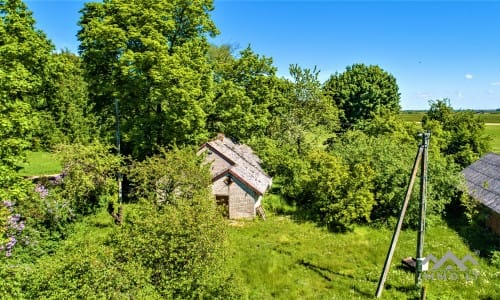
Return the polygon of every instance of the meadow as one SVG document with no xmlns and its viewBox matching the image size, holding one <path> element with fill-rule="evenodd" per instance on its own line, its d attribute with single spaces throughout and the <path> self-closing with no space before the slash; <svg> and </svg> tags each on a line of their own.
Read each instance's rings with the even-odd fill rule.
<svg viewBox="0 0 500 300">
<path fill-rule="evenodd" d="M 491 150 L 496 153 L 500 153 L 500 113 L 495 112 L 487 112 L 485 113 L 481 113 L 486 123 L 485 128 L 485 134 L 491 138 Z M 405 121 L 412 122 L 421 122 L 424 112 L 417 111 L 415 112 L 403 112 L 400 114 L 400 118 Z"/>
<path fill-rule="evenodd" d="M 352 233 L 333 233 L 313 223 L 296 220 L 290 215 L 273 215 L 265 221 L 242 221 L 234 223 L 229 227 L 231 250 L 231 263 L 244 289 L 246 299 L 373 299 L 380 275 L 392 236 L 392 230 L 362 226 L 356 227 Z M 488 264 L 487 260 L 477 256 L 460 235 L 442 221 L 437 221 L 427 227 L 424 254 L 432 254 L 440 259 L 449 249 L 460 259 L 470 253 L 480 264 L 470 266 L 467 275 L 458 271 L 449 271 L 448 276 L 454 272 L 459 278 L 424 279 L 423 285 L 427 288 L 427 299 L 499 299 L 500 293 L 499 269 Z M 417 232 L 405 229 L 401 234 L 382 296 L 385 299 L 418 299 L 419 293 L 414 287 L 414 273 L 402 265 L 401 259 L 410 256 L 415 256 Z M 471 276 L 466 279 L 474 271 L 478 278 Z M 448 263 L 445 267 L 456 268 Z"/>
</svg>

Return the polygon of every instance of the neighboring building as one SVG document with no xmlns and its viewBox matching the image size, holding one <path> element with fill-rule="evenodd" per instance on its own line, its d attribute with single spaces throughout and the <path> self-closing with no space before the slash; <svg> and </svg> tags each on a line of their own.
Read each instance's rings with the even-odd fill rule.
<svg viewBox="0 0 500 300">
<path fill-rule="evenodd" d="M 484 156 L 463 170 L 462 173 L 464 175 L 469 194 L 474 198 L 480 202 L 491 211 L 487 224 L 496 234 L 500 235 L 500 154 L 489 153 Z"/>
<path fill-rule="evenodd" d="M 206 153 L 206 162 L 211 163 L 212 185 L 212 190 L 218 204 L 225 205 L 227 215 L 230 219 L 245 218 L 251 218 L 255 217 L 258 210 L 264 218 L 264 212 L 261 205 L 264 193 L 271 187 L 272 182 L 272 178 L 267 175 L 260 166 L 260 160 L 247 145 L 237 143 L 220 133 L 215 140 L 208 142 L 201 146 L 198 154 Z"/>
</svg>

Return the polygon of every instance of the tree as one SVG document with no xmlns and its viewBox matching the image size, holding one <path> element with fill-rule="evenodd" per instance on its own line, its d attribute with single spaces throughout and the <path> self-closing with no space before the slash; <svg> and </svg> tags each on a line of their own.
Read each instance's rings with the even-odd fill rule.
<svg viewBox="0 0 500 300">
<path fill-rule="evenodd" d="M 19 0 L 0 1 L 0 113 L 1 117 L 0 130 L 0 163 L 14 168 L 21 160 L 23 151 L 31 145 L 31 138 L 37 126 L 37 120 L 32 111 L 46 101 L 47 71 L 53 46 L 42 32 L 34 28 L 35 20 L 25 4 Z"/>
<path fill-rule="evenodd" d="M 78 34 L 80 42 L 80 53 L 83 59 L 90 91 L 90 98 L 109 138 L 114 130 L 115 100 L 119 102 L 124 152 L 132 154 L 136 157 L 143 157 L 152 153 L 155 145 L 166 145 L 196 143 L 206 138 L 205 122 L 206 118 L 205 109 L 210 104 L 212 80 L 207 59 L 208 44 L 206 36 L 218 34 L 217 30 L 209 15 L 214 6 L 211 0 L 137 1 L 116 0 L 99 3 L 87 3 L 82 11 L 80 22 L 81 29 Z"/>
<path fill-rule="evenodd" d="M 430 101 L 430 109 L 423 118 L 422 122 L 424 128 L 439 133 L 438 137 L 444 141 L 439 145 L 442 153 L 451 156 L 455 162 L 463 168 L 469 165 L 489 150 L 489 143 L 484 131 L 484 121 L 481 116 L 470 110 L 460 111 L 456 111 L 451 107 L 449 99 Z"/>
<path fill-rule="evenodd" d="M 355 64 L 346 68 L 345 72 L 332 75 L 325 83 L 324 88 L 325 93 L 331 100 L 343 113 L 341 119 L 343 128 L 348 128 L 356 124 L 361 121 L 372 119 L 374 114 L 379 114 L 381 109 L 385 109 L 394 114 L 400 113 L 400 96 L 396 80 L 393 76 L 377 66 L 367 66 L 363 64 Z"/>
<path fill-rule="evenodd" d="M 50 67 L 51 83 L 50 81 L 52 91 L 44 106 L 38 109 L 41 120 L 40 143 L 50 147 L 60 143 L 87 143 L 96 138 L 97 130 L 95 115 L 91 113 L 93 104 L 89 103 L 87 84 L 84 79 L 81 58 L 67 50 L 64 50 L 59 53 L 52 54 Z"/>
<path fill-rule="evenodd" d="M 130 178 L 133 188 L 133 197 L 138 201 L 138 205 L 130 206 L 123 226 L 116 229 L 116 260 L 126 264 L 140 265 L 149 275 L 148 280 L 162 297 L 170 299 L 203 298 L 219 298 L 224 299 L 233 296 L 231 275 L 225 272 L 224 262 L 227 254 L 225 241 L 226 237 L 225 224 L 221 213 L 217 208 L 211 192 L 209 170 L 207 165 L 201 165 L 202 157 L 196 155 L 192 149 L 174 150 L 168 152 L 164 151 L 159 155 L 155 155 L 135 164 L 131 169 Z"/>
<path fill-rule="evenodd" d="M 278 88 L 279 80 L 276 76 L 276 69 L 272 64 L 272 59 L 254 53 L 252 49 L 248 47 L 240 52 L 238 57 L 233 57 L 230 46 L 224 45 L 219 47 L 211 46 L 210 59 L 214 75 L 214 99 L 208 115 L 207 122 L 208 129 L 211 133 L 222 132 L 237 139 L 247 139 L 253 136 L 260 136 L 264 135 L 272 119 L 271 111 L 276 100 L 280 95 Z"/>
</svg>

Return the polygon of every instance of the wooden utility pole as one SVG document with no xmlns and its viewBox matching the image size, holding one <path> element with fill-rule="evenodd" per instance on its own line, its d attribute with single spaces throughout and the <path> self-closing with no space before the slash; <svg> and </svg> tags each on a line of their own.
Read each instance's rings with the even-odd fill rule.
<svg viewBox="0 0 500 300">
<path fill-rule="evenodd" d="M 403 203 L 401 209 L 398 221 L 392 238 L 390 247 L 388 252 L 386 258 L 381 276 L 377 287 L 376 296 L 378 298 L 380 297 L 385 283 L 392 259 L 396 246 L 402 226 L 403 221 L 409 201 L 415 180 L 418 167 L 420 161 L 422 157 L 423 148 L 420 146 L 417 153 L 411 174 L 410 180 L 407 189 L 405 198 Z"/>
<path fill-rule="evenodd" d="M 381 296 L 396 246 L 399 236 L 406 211 L 409 203 L 419 164 L 421 164 L 421 178 L 420 193 L 421 191 L 419 230 L 417 245 L 417 264 L 420 257 L 420 273 L 416 272 L 416 278 L 419 278 L 421 283 L 422 262 L 423 260 L 422 254 L 423 250 L 423 237 L 425 220 L 425 200 L 427 177 L 427 156 L 428 142 L 430 134 L 428 133 L 424 133 L 422 143 L 419 147 L 414 163 L 406 193 L 401 209 L 398 221 L 392 238 L 391 243 L 378 284 L 376 292 L 377 299 Z"/>
</svg>

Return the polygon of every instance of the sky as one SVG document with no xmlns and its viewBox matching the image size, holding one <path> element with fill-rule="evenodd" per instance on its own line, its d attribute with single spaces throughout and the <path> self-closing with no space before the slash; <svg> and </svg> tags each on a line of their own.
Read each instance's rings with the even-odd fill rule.
<svg viewBox="0 0 500 300">
<path fill-rule="evenodd" d="M 215 0 L 215 10 L 210 14 L 221 34 L 209 41 L 215 44 L 230 44 L 238 51 L 250 46 L 257 54 L 272 58 L 279 76 L 288 77 L 289 66 L 293 64 L 312 69 L 316 66 L 320 71 L 320 80 L 325 82 L 332 74 L 344 72 L 347 66 L 357 63 L 377 65 L 395 77 L 401 94 L 401 105 L 404 110 L 428 109 L 430 100 L 448 98 L 455 109 L 500 109 L 500 1 L 366 1 L 246 0 Z M 37 21 L 37 28 L 45 32 L 59 50 L 65 48 L 77 53 L 78 42 L 75 36 L 78 30 L 79 11 L 85 1 L 77 0 L 24 0 Z"/>
</svg>

